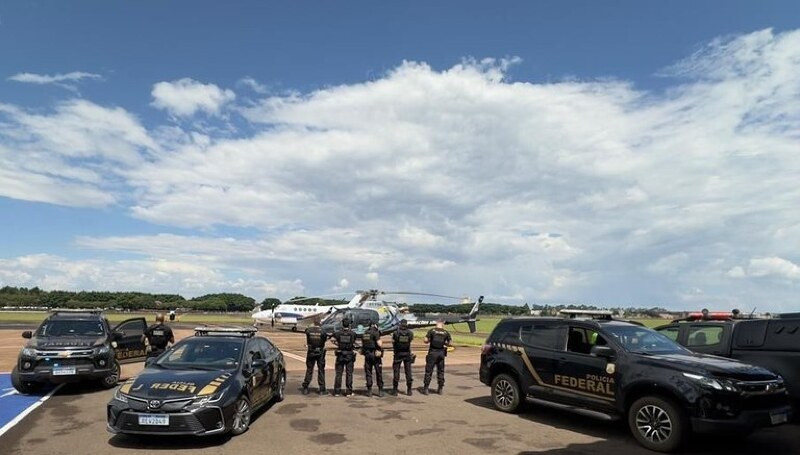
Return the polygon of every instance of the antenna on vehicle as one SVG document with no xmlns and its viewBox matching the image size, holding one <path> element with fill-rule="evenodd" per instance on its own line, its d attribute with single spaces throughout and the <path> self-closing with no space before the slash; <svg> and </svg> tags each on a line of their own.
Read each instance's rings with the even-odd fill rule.
<svg viewBox="0 0 800 455">
<path fill-rule="evenodd" d="M 755 312 L 757 308 L 758 307 L 754 307 L 749 316 L 750 319 L 752 319 Z"/>
</svg>

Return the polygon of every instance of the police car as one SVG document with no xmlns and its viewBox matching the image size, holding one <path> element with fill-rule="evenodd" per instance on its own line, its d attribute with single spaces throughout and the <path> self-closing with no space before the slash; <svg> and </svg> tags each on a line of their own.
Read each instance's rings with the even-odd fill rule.
<svg viewBox="0 0 800 455">
<path fill-rule="evenodd" d="M 480 380 L 491 388 L 491 395 L 496 408 L 505 412 L 517 412 L 528 397 L 564 406 L 595 411 L 626 420 L 635 440 L 648 449 L 665 452 L 676 450 L 691 432 L 734 432 L 746 434 L 758 428 L 786 423 L 791 414 L 786 387 L 781 377 L 763 368 L 728 359 L 691 352 L 660 333 L 635 323 L 613 320 L 609 314 L 596 314 L 584 319 L 575 314 L 573 318 L 531 318 L 505 319 L 498 324 L 483 347 L 480 369 Z"/>
<path fill-rule="evenodd" d="M 136 377 L 128 380 L 117 389 L 107 407 L 107 428 L 111 433 L 138 434 L 201 435 L 229 433 L 236 435 L 247 432 L 253 412 L 273 401 L 283 401 L 285 392 L 286 380 L 285 362 L 282 352 L 266 338 L 258 336 L 256 328 L 203 328 L 196 328 L 195 336 L 183 339 L 159 356 L 148 360 L 145 369 Z"/>
<path fill-rule="evenodd" d="M 20 353 L 11 374 L 12 383 L 16 390 L 23 394 L 34 393 L 47 383 L 96 381 L 105 388 L 114 388 L 117 384 L 120 372 L 120 363 L 144 361 L 146 354 L 142 336 L 146 327 L 145 318 L 133 318 L 112 326 L 99 310 L 59 310 L 51 312 L 35 331 L 23 331 L 22 337 L 29 340 Z"/>
</svg>

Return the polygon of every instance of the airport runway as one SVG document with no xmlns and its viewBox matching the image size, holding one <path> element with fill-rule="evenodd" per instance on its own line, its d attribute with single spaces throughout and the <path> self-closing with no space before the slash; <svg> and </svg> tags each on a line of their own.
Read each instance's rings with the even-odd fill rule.
<svg viewBox="0 0 800 455">
<path fill-rule="evenodd" d="M 519 416 L 494 411 L 486 388 L 477 379 L 479 352 L 478 348 L 460 348 L 449 355 L 446 395 L 374 398 L 359 395 L 349 398 L 311 395 L 303 397 L 298 390 L 303 368 L 303 336 L 286 332 L 266 333 L 286 354 L 290 377 L 286 400 L 262 412 L 254 421 L 250 431 L 236 438 L 186 438 L 150 437 L 141 439 L 110 434 L 105 431 L 105 406 L 112 392 L 79 386 L 66 386 L 0 438 L 3 454 L 107 454 L 175 452 L 188 453 L 279 453 L 308 454 L 352 452 L 357 453 L 439 453 L 443 454 L 492 453 L 512 454 L 527 453 L 561 454 L 565 455 L 607 453 L 618 455 L 647 453 L 636 444 L 622 423 L 603 421 L 541 406 L 531 406 Z M 800 439 L 797 424 L 762 431 L 741 442 L 729 437 L 696 438 L 685 453 L 700 454 L 761 453 L 800 454 Z M 357 367 L 355 381 L 357 391 L 364 389 L 363 373 Z M 135 374 L 140 365 L 129 365 L 124 368 L 124 374 Z M 421 385 L 422 371 L 418 366 L 415 370 L 416 385 Z M 332 384 L 333 372 L 328 370 L 328 385 Z M 383 377 L 390 383 L 391 373 L 387 370 Z"/>
</svg>

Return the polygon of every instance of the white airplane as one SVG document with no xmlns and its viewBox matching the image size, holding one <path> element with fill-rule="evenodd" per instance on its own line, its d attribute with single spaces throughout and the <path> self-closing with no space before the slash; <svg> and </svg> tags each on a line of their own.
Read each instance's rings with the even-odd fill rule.
<svg viewBox="0 0 800 455">
<path fill-rule="evenodd" d="M 326 306 L 314 305 L 305 305 L 298 303 L 307 300 L 313 299 L 319 297 L 313 297 L 290 300 L 281 304 L 276 306 L 273 310 L 265 310 L 253 313 L 251 317 L 253 318 L 255 324 L 268 324 L 274 327 L 285 329 L 297 330 L 297 325 L 300 320 L 330 313 L 338 309 L 357 307 L 361 305 L 365 299 L 371 295 L 369 292 L 359 291 L 355 295 L 347 304 Z"/>
</svg>

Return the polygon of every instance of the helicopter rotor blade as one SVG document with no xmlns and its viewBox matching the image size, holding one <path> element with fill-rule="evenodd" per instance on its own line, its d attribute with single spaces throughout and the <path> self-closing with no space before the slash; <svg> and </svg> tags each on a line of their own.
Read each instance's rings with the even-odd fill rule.
<svg viewBox="0 0 800 455">
<path fill-rule="evenodd" d="M 309 300 L 320 299 L 327 297 L 346 296 L 353 295 L 353 292 L 347 293 L 337 293 L 312 296 L 297 298 L 290 299 L 282 303 L 291 303 Z"/>
<path fill-rule="evenodd" d="M 409 295 L 426 296 L 444 298 L 456 300 L 461 300 L 465 297 L 459 297 L 444 295 L 429 293 L 412 292 L 402 291 L 382 291 L 381 294 L 386 295 Z"/>
</svg>

